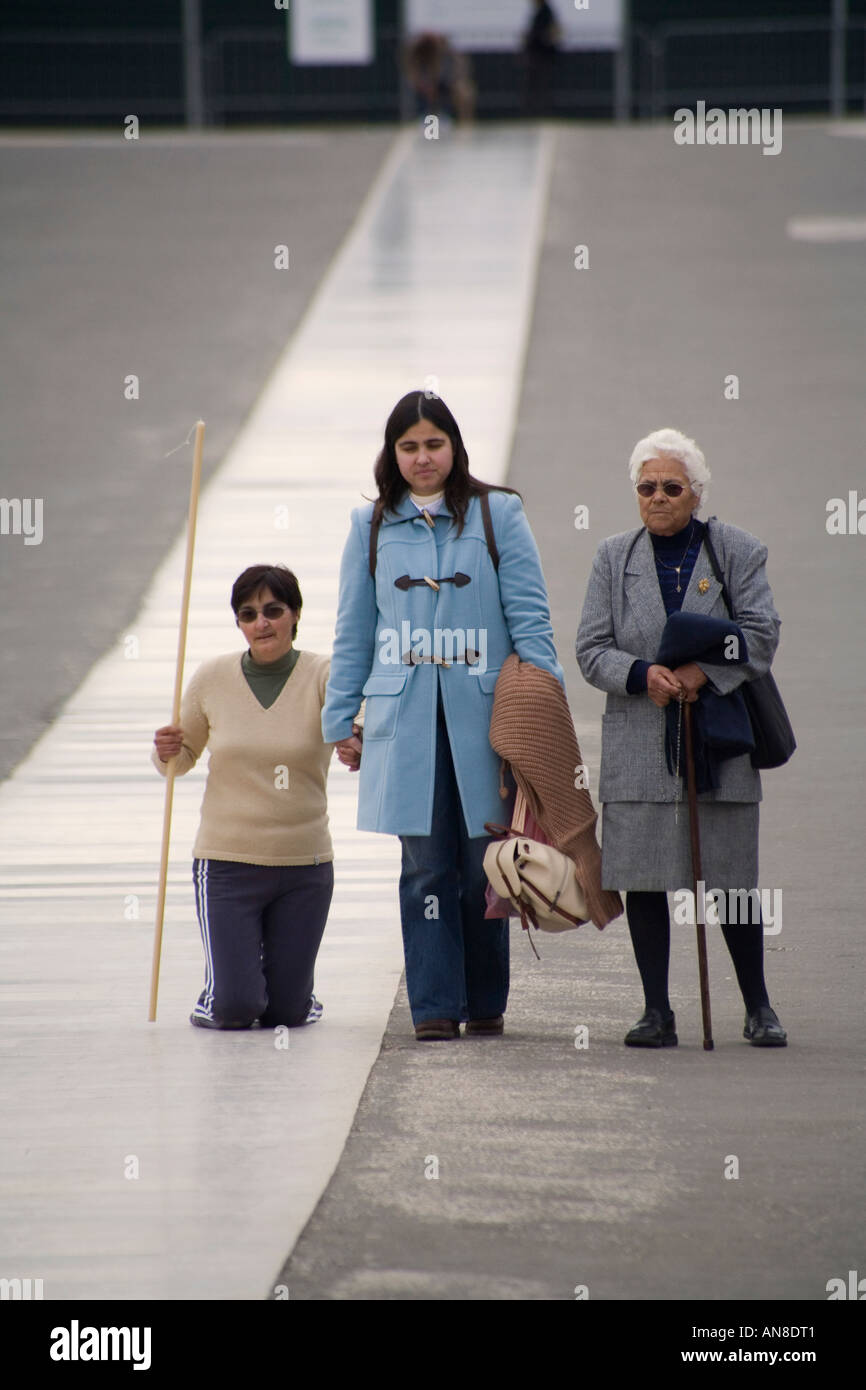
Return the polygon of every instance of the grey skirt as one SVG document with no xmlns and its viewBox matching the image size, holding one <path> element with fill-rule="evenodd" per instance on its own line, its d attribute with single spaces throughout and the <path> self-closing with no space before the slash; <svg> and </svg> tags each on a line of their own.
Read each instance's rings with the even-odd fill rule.
<svg viewBox="0 0 866 1390">
<path fill-rule="evenodd" d="M 602 813 L 602 884 L 605 889 L 621 891 L 668 891 L 693 888 L 688 803 L 605 802 Z M 759 802 L 698 802 L 701 847 L 702 877 L 707 889 L 750 889 L 758 885 L 758 864 Z"/>
</svg>

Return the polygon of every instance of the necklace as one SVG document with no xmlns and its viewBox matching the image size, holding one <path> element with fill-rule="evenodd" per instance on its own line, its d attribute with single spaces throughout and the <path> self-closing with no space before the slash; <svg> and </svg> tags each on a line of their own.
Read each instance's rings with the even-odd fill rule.
<svg viewBox="0 0 866 1390">
<path fill-rule="evenodd" d="M 656 562 L 666 569 L 675 571 L 677 575 L 677 581 L 676 592 L 681 593 L 680 573 L 692 541 L 694 529 L 694 522 L 693 520 L 685 550 L 681 558 L 679 565 L 673 566 L 666 564 L 661 558 L 657 550 L 655 556 Z"/>
</svg>

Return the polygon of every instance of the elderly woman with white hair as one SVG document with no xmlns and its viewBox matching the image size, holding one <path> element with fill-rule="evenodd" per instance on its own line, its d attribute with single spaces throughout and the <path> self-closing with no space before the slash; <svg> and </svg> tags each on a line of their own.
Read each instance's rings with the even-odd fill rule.
<svg viewBox="0 0 866 1390">
<path fill-rule="evenodd" d="M 627 1046 L 660 1047 L 677 1045 L 675 1021 L 668 994 L 670 922 L 667 893 L 692 887 L 689 825 L 680 766 L 671 767 L 665 751 L 666 708 L 671 701 L 697 702 L 704 687 L 723 697 L 769 670 L 778 641 L 780 624 L 765 572 L 767 548 L 746 530 L 712 519 L 711 526 L 697 518 L 711 477 L 703 454 L 694 441 L 674 429 L 661 429 L 638 442 L 628 465 L 643 525 L 603 540 L 594 559 L 576 642 L 577 660 L 585 680 L 608 693 L 603 719 L 599 798 L 602 803 L 602 887 L 627 892 L 627 919 L 645 996 L 645 1013 L 624 1039 Z M 718 763 L 716 785 L 698 795 L 703 883 L 738 903 L 731 891 L 757 888 L 760 776 L 746 752 Z M 744 1036 L 755 1047 L 785 1046 L 787 1036 L 770 1004 L 763 973 L 763 924 L 758 911 L 757 920 L 726 922 L 721 926 L 746 1007 Z M 734 616 L 748 648 L 746 662 L 721 666 L 692 661 L 670 669 L 656 660 L 668 616 L 679 611 L 725 619 Z M 706 548 L 710 541 L 722 571 L 733 610 L 730 616 Z"/>
</svg>

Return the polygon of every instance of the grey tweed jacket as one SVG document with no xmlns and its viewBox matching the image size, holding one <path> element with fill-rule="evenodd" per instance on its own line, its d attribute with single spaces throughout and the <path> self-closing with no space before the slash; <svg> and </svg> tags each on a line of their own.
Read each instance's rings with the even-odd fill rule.
<svg viewBox="0 0 866 1390">
<path fill-rule="evenodd" d="M 681 799 L 681 782 L 668 772 L 664 751 L 665 715 L 645 694 L 627 695 L 626 681 L 635 658 L 654 663 L 667 617 L 658 579 L 650 536 L 642 527 L 603 539 L 594 558 L 576 641 L 577 662 L 586 682 L 609 693 L 603 717 L 599 801 L 667 802 Z M 703 666 L 712 688 L 722 695 L 769 670 L 779 639 L 780 622 L 765 572 L 767 549 L 757 538 L 736 526 L 712 520 L 710 533 L 738 623 L 746 638 L 749 662 L 731 667 Z M 747 802 L 761 801 L 761 781 L 747 754 L 723 762 L 719 789 L 701 795 L 701 800 Z M 700 551 L 684 597 L 683 610 L 723 618 L 728 615 L 704 545 Z"/>
</svg>

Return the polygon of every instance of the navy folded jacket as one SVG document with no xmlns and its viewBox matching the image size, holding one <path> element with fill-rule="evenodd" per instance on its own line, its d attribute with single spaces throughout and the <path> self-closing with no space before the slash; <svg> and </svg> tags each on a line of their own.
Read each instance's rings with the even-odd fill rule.
<svg viewBox="0 0 866 1390">
<path fill-rule="evenodd" d="M 718 766 L 721 761 L 753 751 L 755 741 L 744 699 L 739 689 L 722 696 L 704 685 L 698 693 L 698 701 L 691 705 L 696 787 L 699 792 L 716 789 L 720 782 Z M 711 665 L 743 664 L 748 661 L 747 645 L 741 628 L 733 621 L 680 610 L 669 615 L 655 662 L 672 670 L 689 662 Z M 669 770 L 675 774 L 679 715 L 678 702 L 672 701 L 666 708 L 665 750 Z M 685 779 L 687 774 L 684 741 L 680 738 L 679 773 Z"/>
</svg>

